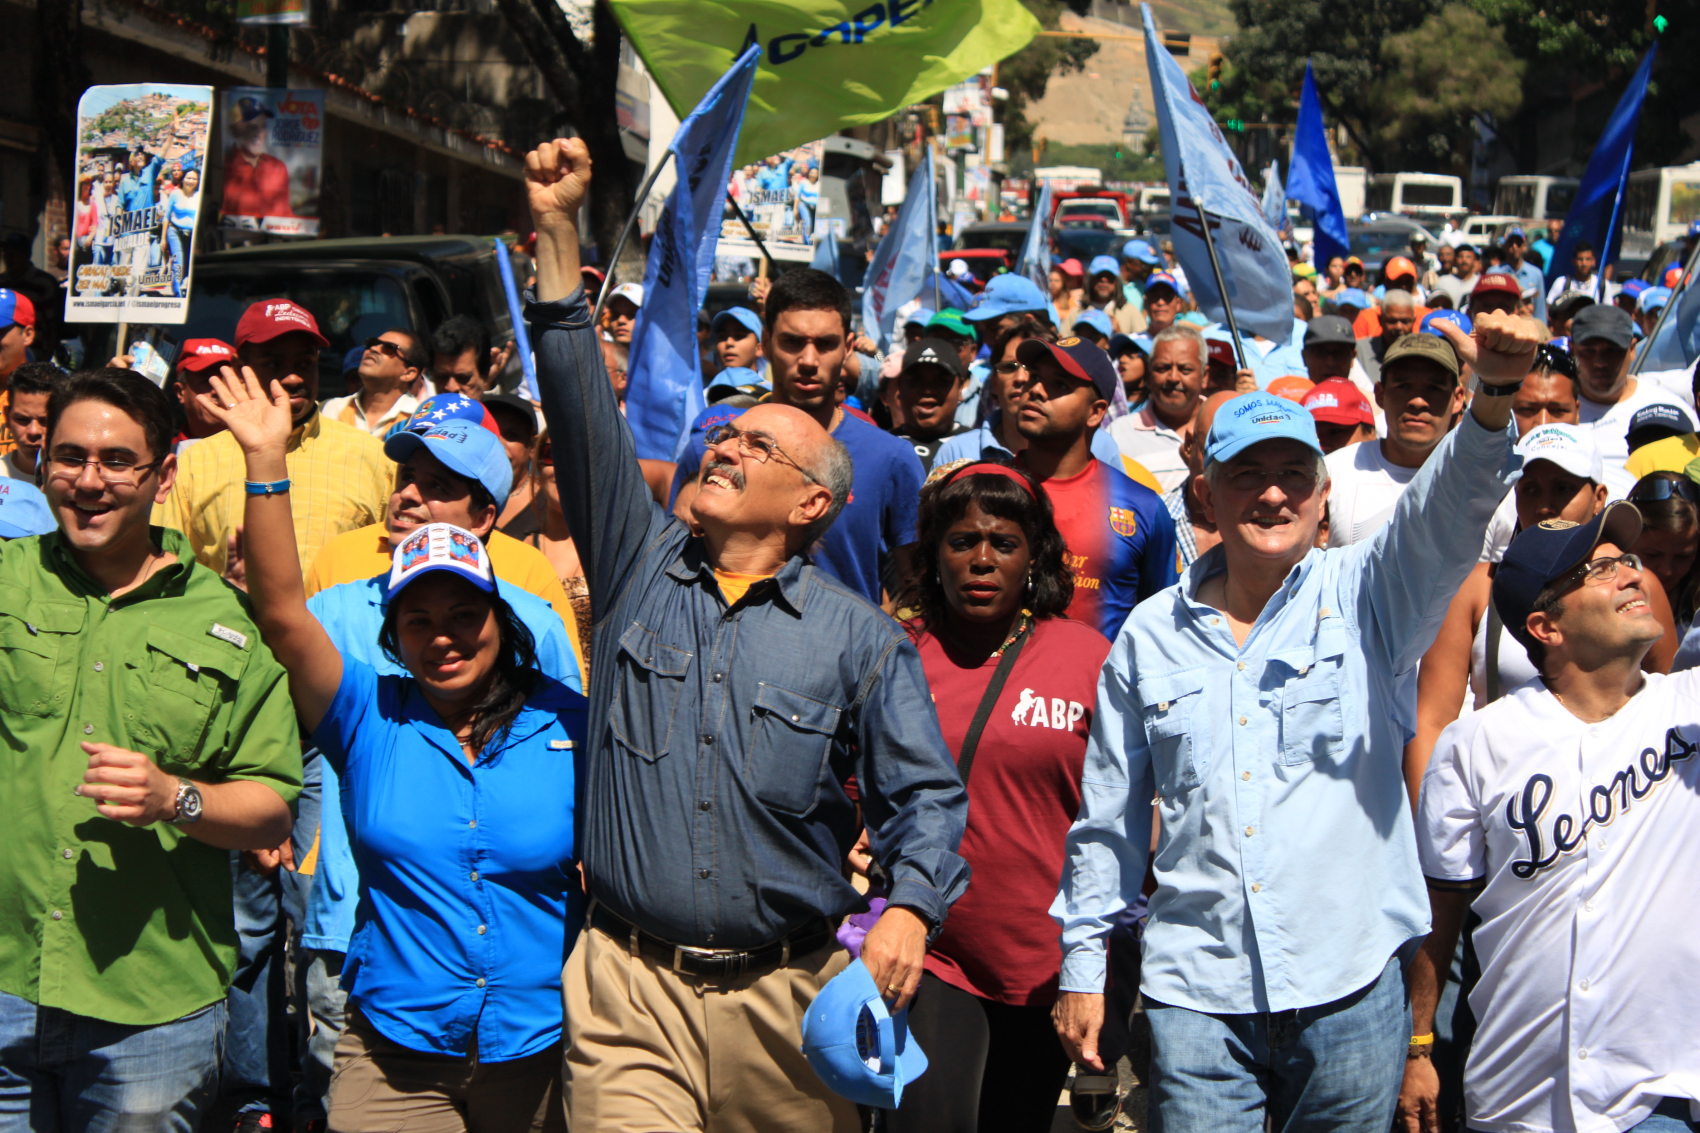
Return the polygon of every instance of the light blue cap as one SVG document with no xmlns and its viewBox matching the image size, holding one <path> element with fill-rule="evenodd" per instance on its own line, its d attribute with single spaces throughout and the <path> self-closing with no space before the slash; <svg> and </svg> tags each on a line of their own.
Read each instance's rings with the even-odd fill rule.
<svg viewBox="0 0 1700 1133">
<path fill-rule="evenodd" d="M 1107 255 L 1095 256 L 1090 262 L 1087 271 L 1088 279 L 1104 272 L 1119 277 L 1120 267 L 1116 259 Z"/>
<path fill-rule="evenodd" d="M 1150 265 L 1159 265 L 1164 262 L 1152 246 L 1147 241 L 1137 239 L 1128 241 L 1123 247 L 1121 253 L 1122 258 L 1135 260 Z"/>
<path fill-rule="evenodd" d="M 479 424 L 461 419 L 449 419 L 422 429 L 391 434 L 384 444 L 385 455 L 401 464 L 422 447 L 452 472 L 482 484 L 493 498 L 498 508 L 504 507 L 512 488 L 512 466 L 497 434 Z"/>
<path fill-rule="evenodd" d="M 1637 301 L 1637 309 L 1641 312 L 1645 313 L 1657 310 L 1667 305 L 1673 295 L 1670 288 L 1660 286 L 1649 288 L 1642 292 Z"/>
<path fill-rule="evenodd" d="M 1207 463 L 1231 460 L 1248 448 L 1264 441 L 1282 439 L 1298 441 L 1321 455 L 1322 450 L 1318 439 L 1314 417 L 1298 403 L 1263 392 L 1253 392 L 1237 396 L 1220 405 L 1207 438 Z"/>
<path fill-rule="evenodd" d="M 904 1086 L 922 1075 L 929 1065 L 925 1054 L 909 1034 L 905 1010 L 892 1015 L 864 964 L 858 958 L 823 987 L 808 1008 L 803 1027 L 803 1053 L 822 1082 L 839 1095 L 858 1104 L 885 1109 L 898 1109 Z"/>
<path fill-rule="evenodd" d="M 47 500 L 40 490 L 25 481 L 11 478 L 0 478 L 0 539 L 13 539 L 45 534 L 56 529 L 57 524 Z"/>
<path fill-rule="evenodd" d="M 1338 293 L 1335 300 L 1336 306 L 1352 306 L 1360 310 L 1366 309 L 1373 305 L 1370 299 L 1362 289 L 1354 288 L 1347 288 Z"/>
<path fill-rule="evenodd" d="M 706 389 L 710 391 L 721 388 L 731 389 L 752 386 L 759 386 L 765 389 L 771 389 L 771 384 L 754 369 L 746 367 L 727 367 L 716 373 Z"/>
<path fill-rule="evenodd" d="M 1004 273 L 993 277 L 980 294 L 978 304 L 964 314 L 964 318 L 972 322 L 995 320 L 1007 314 L 1026 312 L 1050 312 L 1052 309 L 1048 299 L 1029 278 L 1013 273 Z"/>
<path fill-rule="evenodd" d="M 1434 325 L 1440 322 L 1451 322 L 1468 335 L 1473 333 L 1473 324 L 1466 313 L 1453 309 L 1443 308 L 1431 312 L 1422 318 L 1419 328 L 1419 333 L 1424 333 L 1445 339 L 1445 334 Z"/>
<path fill-rule="evenodd" d="M 924 306 L 917 308 L 903 320 L 903 326 L 918 324 L 924 328 L 938 314 L 933 310 Z"/>
<path fill-rule="evenodd" d="M 726 320 L 734 320 L 759 338 L 763 332 L 761 317 L 754 311 L 746 307 L 734 306 L 721 311 L 710 321 L 710 337 L 717 337 Z"/>
<path fill-rule="evenodd" d="M 1099 308 L 1089 308 L 1075 318 L 1073 325 L 1077 327 L 1084 324 L 1093 328 L 1106 337 L 1110 337 L 1115 333 L 1113 324 L 1107 314 Z"/>
</svg>

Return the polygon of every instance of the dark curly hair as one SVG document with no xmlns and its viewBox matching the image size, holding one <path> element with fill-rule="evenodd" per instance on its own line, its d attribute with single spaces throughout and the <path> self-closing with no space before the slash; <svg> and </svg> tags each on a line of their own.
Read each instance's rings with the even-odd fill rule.
<svg viewBox="0 0 1700 1133">
<path fill-rule="evenodd" d="M 964 516 L 971 502 L 978 504 L 983 513 L 1017 523 L 1027 541 L 1031 557 L 1031 589 L 1023 605 L 1037 617 L 1062 616 L 1073 598 L 1074 582 L 1065 560 L 1065 540 L 1055 524 L 1051 502 L 1042 488 L 1024 468 L 1005 465 L 1032 488 L 1031 495 L 1005 476 L 991 473 L 973 474 L 952 482 L 950 468 L 920 492 L 918 535 L 913 561 L 917 568 L 911 602 L 926 629 L 935 633 L 944 625 L 946 606 L 944 586 L 939 569 L 939 556 L 947 531 Z"/>
</svg>

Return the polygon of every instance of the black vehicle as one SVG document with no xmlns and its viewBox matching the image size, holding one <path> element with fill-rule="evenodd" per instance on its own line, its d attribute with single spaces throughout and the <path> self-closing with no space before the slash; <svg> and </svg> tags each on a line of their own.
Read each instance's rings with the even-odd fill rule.
<svg viewBox="0 0 1700 1133">
<path fill-rule="evenodd" d="M 345 394 L 341 364 L 348 351 L 389 328 L 401 327 L 425 339 L 453 314 L 469 314 L 490 329 L 493 343 L 509 342 L 513 332 L 492 238 L 469 236 L 427 237 L 356 238 L 253 245 L 196 256 L 188 318 L 183 325 L 160 328 L 178 342 L 207 337 L 231 341 L 237 320 L 252 302 L 286 296 L 312 312 L 330 346 L 321 355 L 320 398 Z M 86 328 L 87 358 L 111 357 L 112 327 Z M 504 375 L 503 386 L 513 386 L 521 372 L 516 358 Z"/>
<path fill-rule="evenodd" d="M 1439 244 L 1431 232 L 1418 223 L 1401 218 L 1383 215 L 1366 224 L 1347 224 L 1349 252 L 1363 262 L 1367 278 L 1379 283 L 1377 275 L 1385 261 L 1396 256 L 1411 256 L 1410 243 L 1413 234 L 1421 233 L 1431 249 Z"/>
</svg>

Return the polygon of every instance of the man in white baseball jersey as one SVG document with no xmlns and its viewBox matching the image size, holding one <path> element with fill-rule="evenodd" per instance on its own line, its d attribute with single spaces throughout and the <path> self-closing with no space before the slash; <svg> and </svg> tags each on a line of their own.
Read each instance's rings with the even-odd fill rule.
<svg viewBox="0 0 1700 1133">
<path fill-rule="evenodd" d="M 1433 928 L 1411 971 L 1414 1031 L 1400 1101 L 1401 1128 L 1415 1133 L 1439 1130 L 1438 1080 L 1428 1059 L 1439 979 L 1450 959 L 1467 905 L 1482 918 L 1473 938 L 1483 973 L 1469 1000 L 1479 1025 L 1465 1071 L 1466 1127 L 1487 1133 L 1690 1133 L 1700 1127 L 1700 932 L 1694 931 L 1700 885 L 1700 673 L 1643 674 L 1640 661 L 1663 632 L 1642 592 L 1643 569 L 1630 553 L 1643 524 L 1633 505 L 1618 502 L 1584 525 L 1550 519 L 1517 535 L 1495 574 L 1492 597 L 1505 625 L 1526 647 L 1542 676 L 1442 733 L 1423 782 L 1417 825 L 1419 854 L 1429 886 Z"/>
</svg>

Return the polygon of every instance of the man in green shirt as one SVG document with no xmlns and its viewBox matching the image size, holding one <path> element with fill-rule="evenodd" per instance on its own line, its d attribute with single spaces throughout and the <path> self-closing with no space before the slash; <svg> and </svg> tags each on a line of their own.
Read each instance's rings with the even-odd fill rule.
<svg viewBox="0 0 1700 1133">
<path fill-rule="evenodd" d="M 0 1126 L 22 1117 L 32 1130 L 194 1129 L 217 1083 L 227 989 L 238 949 L 232 911 L 230 850 L 274 848 L 288 837 L 302 772 L 294 713 L 282 669 L 267 650 L 241 596 L 195 559 L 181 533 L 149 525 L 151 508 L 168 494 L 176 473 L 167 394 L 131 370 L 104 369 L 72 375 L 50 396 L 43 472 L 58 531 L 0 545 L 0 882 Z"/>
</svg>

